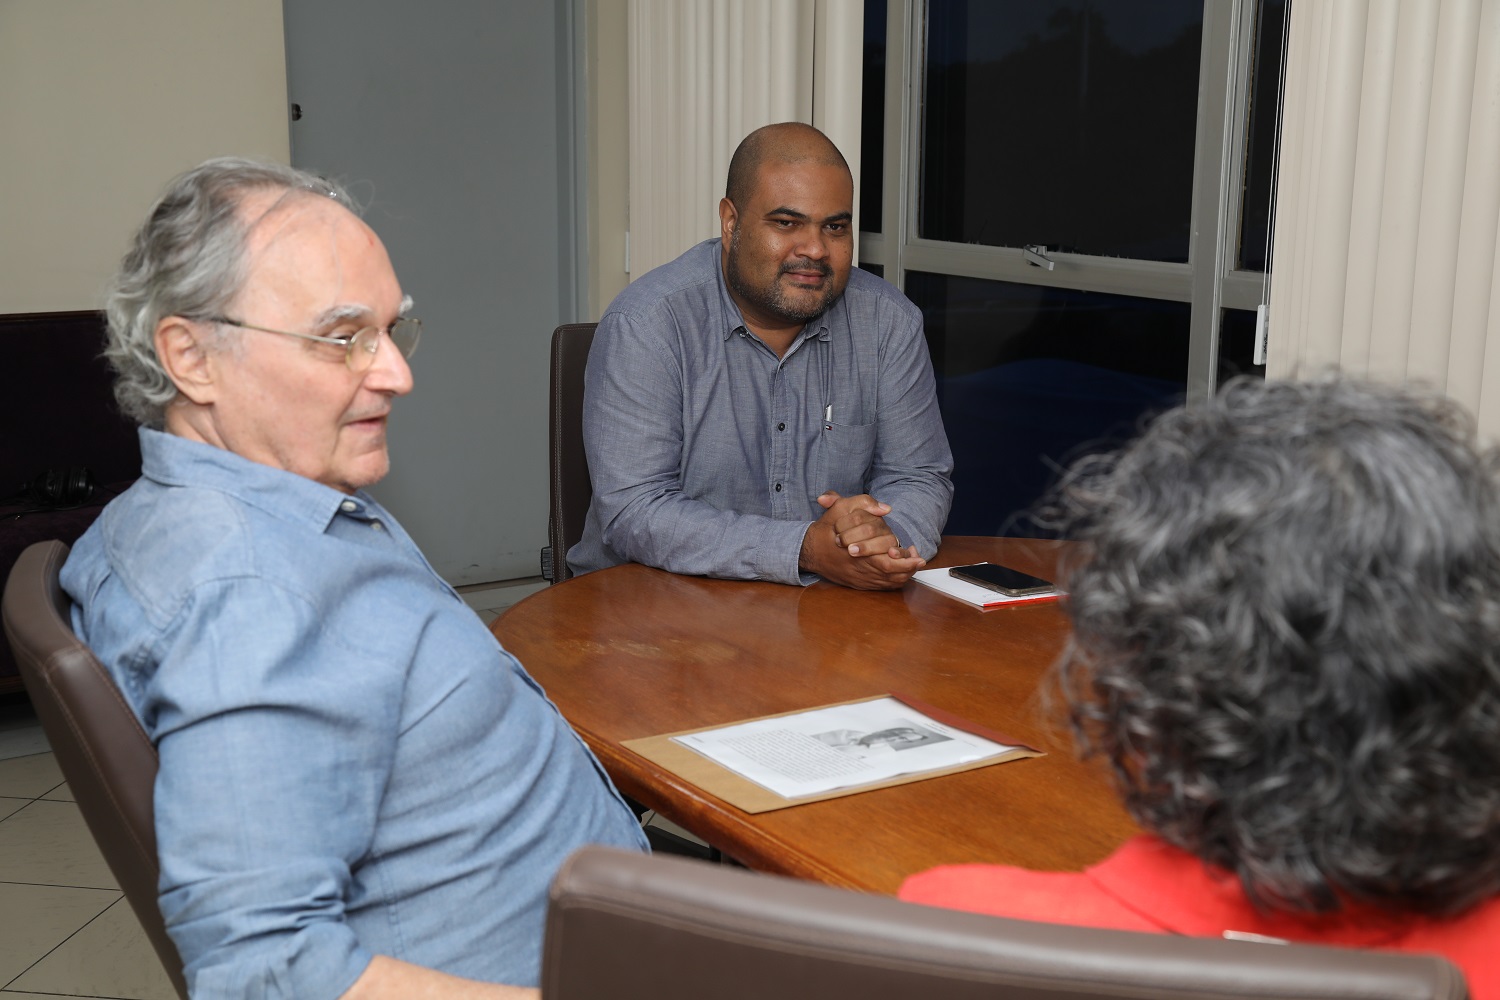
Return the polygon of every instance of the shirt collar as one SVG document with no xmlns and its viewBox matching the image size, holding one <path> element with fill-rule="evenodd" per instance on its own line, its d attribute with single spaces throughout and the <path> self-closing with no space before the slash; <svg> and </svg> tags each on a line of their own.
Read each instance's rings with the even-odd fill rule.
<svg viewBox="0 0 1500 1000">
<path fill-rule="evenodd" d="M 350 495 L 294 473 L 257 463 L 224 449 L 141 426 L 139 430 L 143 476 L 162 485 L 193 487 L 218 491 L 283 520 L 302 524 L 322 533 L 338 515 L 369 516 L 379 508 L 363 490 Z M 358 503 L 356 511 L 345 511 L 342 506 L 346 500 Z"/>
</svg>

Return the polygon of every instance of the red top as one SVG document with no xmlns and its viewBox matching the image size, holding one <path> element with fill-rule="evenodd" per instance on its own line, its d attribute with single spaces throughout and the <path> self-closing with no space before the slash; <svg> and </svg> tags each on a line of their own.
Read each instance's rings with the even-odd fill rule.
<svg viewBox="0 0 1500 1000">
<path fill-rule="evenodd" d="M 1458 917 L 1442 921 L 1418 917 L 1398 921 L 1379 913 L 1351 911 L 1317 919 L 1257 911 L 1244 896 L 1237 879 L 1153 837 L 1139 836 L 1127 842 L 1108 859 L 1080 873 L 1043 872 L 1000 866 L 973 864 L 938 867 L 907 878 L 898 893 L 903 900 L 1001 916 L 1092 927 L 1212 937 L 1231 931 L 1307 943 L 1434 953 L 1444 956 L 1463 969 L 1473 1000 L 1500 1000 L 1500 896 Z"/>
</svg>

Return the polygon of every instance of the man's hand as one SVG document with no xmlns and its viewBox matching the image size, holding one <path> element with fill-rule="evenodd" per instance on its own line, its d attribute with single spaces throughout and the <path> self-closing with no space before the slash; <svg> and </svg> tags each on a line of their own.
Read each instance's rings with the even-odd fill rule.
<svg viewBox="0 0 1500 1000">
<path fill-rule="evenodd" d="M 799 559 L 800 568 L 835 583 L 855 589 L 873 590 L 898 589 L 926 565 L 914 546 L 904 550 L 883 518 L 892 508 L 865 494 L 847 498 L 829 490 L 817 499 L 826 512 L 805 534 Z"/>
</svg>

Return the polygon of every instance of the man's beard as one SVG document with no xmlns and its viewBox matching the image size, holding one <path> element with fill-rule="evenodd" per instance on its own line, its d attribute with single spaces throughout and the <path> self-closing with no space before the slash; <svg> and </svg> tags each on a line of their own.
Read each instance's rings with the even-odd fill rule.
<svg viewBox="0 0 1500 1000">
<path fill-rule="evenodd" d="M 752 285 L 739 266 L 739 245 L 740 231 L 737 225 L 732 231 L 726 269 L 729 286 L 742 297 L 761 309 L 789 322 L 805 323 L 821 315 L 836 302 L 843 292 L 835 286 L 833 268 L 825 261 L 816 261 L 803 257 L 791 262 L 783 262 L 771 283 L 764 288 Z M 791 271 L 816 271 L 825 277 L 825 287 L 818 300 L 806 305 L 800 305 L 792 301 L 779 281 L 780 275 Z"/>
</svg>

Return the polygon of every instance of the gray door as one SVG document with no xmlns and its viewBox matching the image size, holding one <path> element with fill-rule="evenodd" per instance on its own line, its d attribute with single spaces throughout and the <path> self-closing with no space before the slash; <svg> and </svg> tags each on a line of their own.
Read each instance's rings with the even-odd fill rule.
<svg viewBox="0 0 1500 1000">
<path fill-rule="evenodd" d="M 293 165 L 343 179 L 366 208 L 365 218 L 382 238 L 427 333 L 413 362 L 415 391 L 396 405 L 390 432 L 392 472 L 373 492 L 404 524 L 441 575 L 456 585 L 536 575 L 546 532 L 546 417 L 547 353 L 551 329 L 571 316 L 573 264 L 565 236 L 571 229 L 569 82 L 567 0 L 444 0 L 420 4 L 402 0 L 284 0 L 289 100 L 302 111 L 291 127 Z"/>
</svg>

